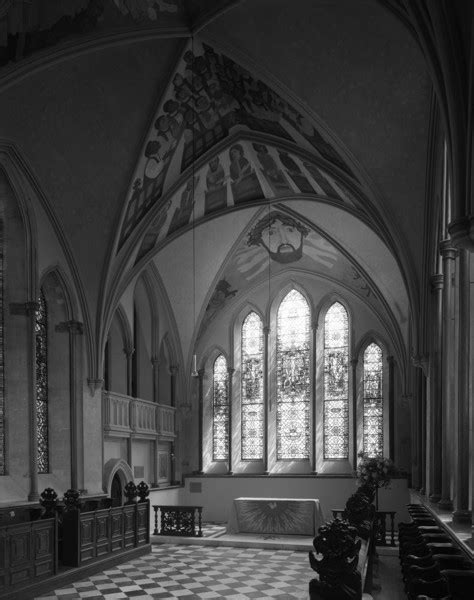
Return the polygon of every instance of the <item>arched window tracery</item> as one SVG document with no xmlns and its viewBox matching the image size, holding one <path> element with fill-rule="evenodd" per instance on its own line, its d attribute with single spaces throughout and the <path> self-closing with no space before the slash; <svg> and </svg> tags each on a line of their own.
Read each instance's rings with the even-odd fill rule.
<svg viewBox="0 0 474 600">
<path fill-rule="evenodd" d="M 36 365 L 36 402 L 37 424 L 38 466 L 38 473 L 49 473 L 49 427 L 48 404 L 48 335 L 47 330 L 48 324 L 46 299 L 42 289 L 38 299 L 38 305 L 35 316 Z"/>
<path fill-rule="evenodd" d="M 324 459 L 347 459 L 349 451 L 349 426 L 348 422 L 349 414 L 349 328 L 347 311 L 340 302 L 335 302 L 327 311 L 324 323 L 324 406 L 323 411 L 324 427 Z"/>
<path fill-rule="evenodd" d="M 253 311 L 247 315 L 242 325 L 241 336 L 241 363 L 242 367 L 241 384 L 241 450 L 242 460 L 258 460 L 263 458 L 264 422 L 263 367 L 263 348 L 264 340 L 262 319 Z"/>
<path fill-rule="evenodd" d="M 370 343 L 364 351 L 363 360 L 363 448 L 365 453 L 372 457 L 383 456 L 383 370 L 382 351 L 379 345 L 375 343 Z"/>
<path fill-rule="evenodd" d="M 307 302 L 301 293 L 293 288 L 285 297 L 280 304 L 277 317 L 277 339 L 276 358 L 277 380 L 277 428 L 276 432 L 277 446 L 277 460 L 296 459 L 309 459 L 309 428 L 310 406 L 310 310 Z"/>
<path fill-rule="evenodd" d="M 228 460 L 229 454 L 229 418 L 230 410 L 229 387 L 229 376 L 228 372 L 227 361 L 224 355 L 220 354 L 214 362 L 213 369 L 213 461 L 223 461 Z"/>
</svg>

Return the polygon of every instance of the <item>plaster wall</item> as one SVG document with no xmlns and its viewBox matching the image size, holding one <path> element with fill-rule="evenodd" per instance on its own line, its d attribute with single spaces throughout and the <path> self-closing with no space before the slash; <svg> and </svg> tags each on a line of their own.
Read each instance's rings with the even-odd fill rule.
<svg viewBox="0 0 474 600">
<path fill-rule="evenodd" d="M 352 477 L 286 477 L 282 476 L 274 477 L 257 476 L 241 477 L 236 476 L 226 477 L 217 477 L 207 476 L 202 478 L 194 477 L 186 478 L 184 489 L 179 500 L 188 505 L 203 505 L 203 521 L 228 522 L 231 511 L 233 500 L 239 497 L 286 498 L 319 498 L 325 520 L 332 520 L 332 508 L 343 508 L 347 500 L 357 489 L 357 480 Z M 397 510 L 396 522 L 405 521 L 409 518 L 406 505 L 409 501 L 409 494 L 406 479 L 393 479 L 389 489 L 379 490 L 379 510 Z"/>
</svg>

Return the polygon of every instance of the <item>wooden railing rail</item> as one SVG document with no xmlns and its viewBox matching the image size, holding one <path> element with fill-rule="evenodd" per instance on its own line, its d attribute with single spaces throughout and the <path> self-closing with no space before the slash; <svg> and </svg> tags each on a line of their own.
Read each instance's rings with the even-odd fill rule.
<svg viewBox="0 0 474 600">
<path fill-rule="evenodd" d="M 375 533 L 375 540 L 376 546 L 395 546 L 397 545 L 395 533 L 395 517 L 396 511 L 379 511 L 377 511 L 374 523 Z M 343 509 L 332 509 L 333 518 L 344 518 L 345 510 Z M 389 528 L 387 531 L 387 518 L 389 518 Z"/>
</svg>

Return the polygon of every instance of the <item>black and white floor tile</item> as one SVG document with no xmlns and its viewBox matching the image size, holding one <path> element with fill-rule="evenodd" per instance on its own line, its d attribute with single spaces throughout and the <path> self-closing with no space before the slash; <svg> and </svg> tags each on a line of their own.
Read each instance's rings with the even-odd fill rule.
<svg viewBox="0 0 474 600">
<path fill-rule="evenodd" d="M 165 544 L 154 547 L 150 554 L 108 570 L 38 598 L 45 600 L 105 599 L 112 600 L 135 598 L 145 600 L 182 598 L 188 600 L 224 599 L 229 600 L 262 600 L 270 598 L 281 600 L 299 600 L 307 597 L 308 583 L 314 574 L 309 565 L 307 553 L 288 550 L 276 550 L 205 546 L 181 546 Z"/>
</svg>

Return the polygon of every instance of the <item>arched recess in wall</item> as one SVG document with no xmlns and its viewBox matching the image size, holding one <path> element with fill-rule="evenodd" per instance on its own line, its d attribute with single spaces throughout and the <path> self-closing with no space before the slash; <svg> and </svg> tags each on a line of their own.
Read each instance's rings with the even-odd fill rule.
<svg viewBox="0 0 474 600">
<path fill-rule="evenodd" d="M 131 327 L 122 306 L 118 305 L 111 323 L 105 348 L 104 365 L 104 371 L 105 389 L 111 391 L 122 394 L 131 394 L 131 359 L 133 352 L 133 343 Z"/>
<path fill-rule="evenodd" d="M 133 384 L 132 395 L 139 398 L 150 401 L 154 401 L 153 359 L 154 355 L 154 346 L 153 342 L 155 338 L 153 331 L 156 325 L 152 310 L 153 300 L 150 285 L 143 276 L 138 279 L 134 290 L 133 309 L 133 328 L 134 344 L 133 367 Z"/>
<path fill-rule="evenodd" d="M 31 333 L 28 315 L 34 310 L 37 290 L 36 253 L 36 231 L 34 222 L 31 217 L 27 196 L 22 188 L 19 174 L 13 169 L 8 169 L 0 159 L 0 210 L 2 254 L 0 263 L 1 279 L 1 305 L 0 358 L 1 363 L 0 376 L 0 475 L 24 471 L 29 462 L 28 443 L 34 432 L 25 429 L 30 401 L 35 401 L 31 396 L 30 378 L 24 372 L 33 374 L 33 364 L 25 360 L 26 350 L 31 343 Z M 10 452 L 13 440 L 25 440 L 21 446 L 15 445 L 15 453 Z M 14 402 L 15 409 L 11 410 L 11 402 Z M 0 158 L 6 158 L 0 153 Z"/>
<path fill-rule="evenodd" d="M 110 496 L 113 480 L 116 475 L 119 477 L 122 488 L 123 489 L 128 482 L 134 481 L 133 473 L 131 467 L 124 459 L 113 458 L 108 460 L 104 466 L 103 475 L 103 491 Z"/>
</svg>

